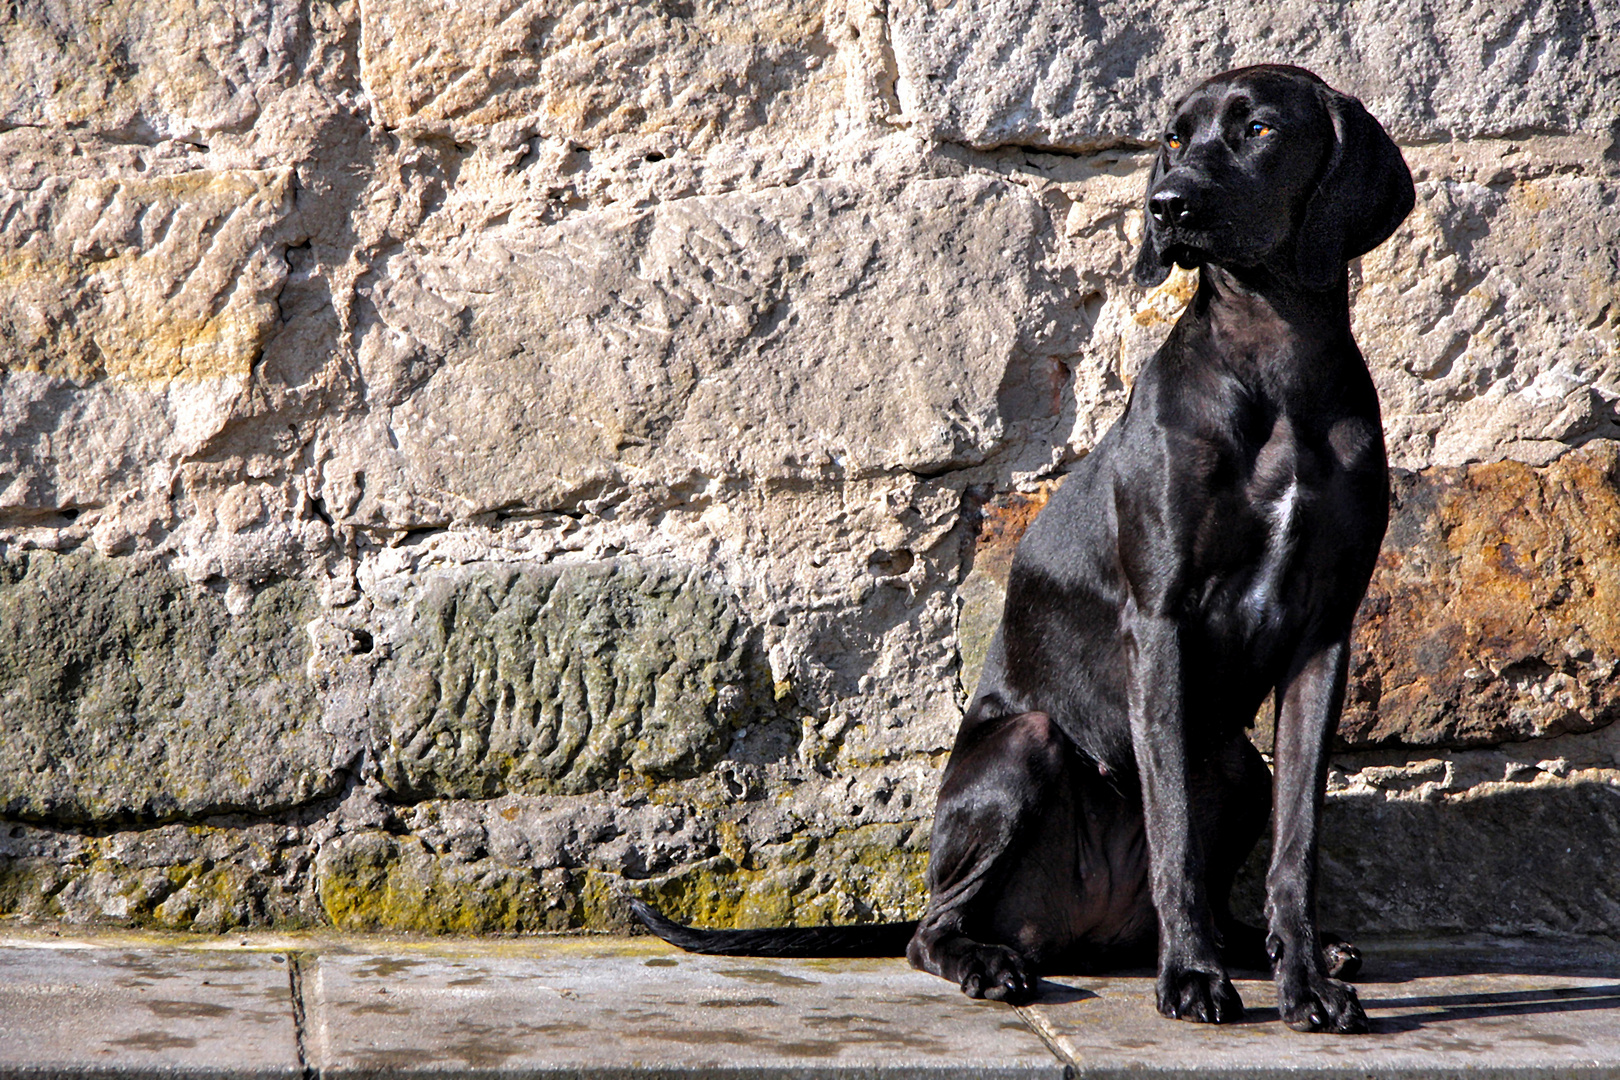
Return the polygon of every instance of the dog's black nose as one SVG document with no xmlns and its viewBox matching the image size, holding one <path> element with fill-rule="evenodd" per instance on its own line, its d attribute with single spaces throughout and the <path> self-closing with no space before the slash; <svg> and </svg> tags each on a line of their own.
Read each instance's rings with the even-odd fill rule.
<svg viewBox="0 0 1620 1080">
<path fill-rule="evenodd" d="M 1187 201 L 1180 193 L 1168 190 L 1162 190 L 1153 194 L 1148 201 L 1149 211 L 1156 222 L 1162 226 L 1185 224 L 1191 213 Z"/>
</svg>

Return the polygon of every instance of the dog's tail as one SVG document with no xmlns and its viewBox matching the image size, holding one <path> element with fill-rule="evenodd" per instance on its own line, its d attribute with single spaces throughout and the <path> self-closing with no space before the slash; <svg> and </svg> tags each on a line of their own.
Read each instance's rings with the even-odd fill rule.
<svg viewBox="0 0 1620 1080">
<path fill-rule="evenodd" d="M 796 928 L 781 928 L 742 930 L 706 930 L 685 926 L 666 917 L 645 902 L 631 898 L 629 902 L 634 914 L 653 934 L 687 951 L 715 955 L 777 957 L 897 957 L 905 955 L 906 947 L 917 926 L 916 922 Z"/>
</svg>

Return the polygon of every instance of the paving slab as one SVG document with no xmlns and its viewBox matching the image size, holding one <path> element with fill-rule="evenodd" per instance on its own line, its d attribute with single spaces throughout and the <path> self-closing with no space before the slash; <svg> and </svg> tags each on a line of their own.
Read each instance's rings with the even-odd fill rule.
<svg viewBox="0 0 1620 1080">
<path fill-rule="evenodd" d="M 252 1080 L 302 1076 L 287 956 L 164 948 L 74 948 L 0 947 L 0 1077 L 36 1080 L 113 1075 L 123 1078 L 213 1077 Z"/>
<path fill-rule="evenodd" d="M 305 967 L 306 1053 L 323 1078 L 560 1075 L 598 1078 L 639 1077 L 948 1078 L 1063 1078 L 1066 1068 L 1012 1007 L 968 1000 L 950 983 L 912 971 L 902 960 L 768 960 L 694 956 L 634 940 L 616 943 L 587 941 L 534 946 L 506 955 L 325 951 Z"/>
<path fill-rule="evenodd" d="M 1156 1012 L 1151 973 L 1103 978 L 1061 978 L 1050 981 L 1064 987 L 1022 1011 L 1085 1078 L 1235 1077 L 1244 1080 L 1306 1080 L 1310 1078 L 1399 1077 L 1403 1080 L 1503 1080 L 1538 1077 L 1620 1078 L 1620 956 L 1605 952 L 1546 953 L 1509 947 L 1489 952 L 1369 949 L 1367 969 L 1356 986 L 1371 1027 L 1369 1035 L 1347 1036 L 1296 1033 L 1281 1023 L 1270 979 L 1233 979 L 1248 1009 L 1243 1022 L 1215 1027 L 1165 1019 Z"/>
</svg>

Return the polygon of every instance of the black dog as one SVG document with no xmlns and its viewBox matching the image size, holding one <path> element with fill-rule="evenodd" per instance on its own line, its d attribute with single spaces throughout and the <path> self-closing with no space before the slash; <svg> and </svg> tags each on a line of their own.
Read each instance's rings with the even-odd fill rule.
<svg viewBox="0 0 1620 1080">
<path fill-rule="evenodd" d="M 1012 566 L 1004 615 L 945 771 L 931 838 L 930 902 L 905 951 L 914 965 L 959 983 L 967 994 L 1016 1001 L 1032 997 L 1038 970 L 1090 970 L 1158 954 L 1158 1009 L 1169 1017 L 1224 1023 L 1243 1013 L 1224 963 L 1271 963 L 1284 1020 L 1297 1030 L 1366 1031 L 1354 990 L 1334 977 L 1315 924 L 1317 843 L 1328 745 L 1342 705 L 1351 621 L 1368 582 L 1386 525 L 1388 492 L 1378 398 L 1349 326 L 1347 261 L 1383 242 L 1413 207 L 1413 183 L 1397 147 L 1361 105 L 1300 68 L 1264 65 L 1230 72 L 1201 83 L 1175 109 L 1148 182 L 1146 234 L 1134 276 L 1148 286 L 1165 280 L 1170 262 L 1202 269 L 1197 295 L 1136 382 L 1125 414 L 1076 468 L 1021 541 Z M 691 932 L 636 904 L 650 928 L 680 945 L 707 951 L 821 955 L 895 950 L 910 926 Z M 1273 811 L 1271 774 L 1244 734 L 1268 693 L 1276 705 L 1275 843 L 1267 881 L 1268 934 L 1234 922 L 1226 906 L 1231 884 Z"/>
</svg>

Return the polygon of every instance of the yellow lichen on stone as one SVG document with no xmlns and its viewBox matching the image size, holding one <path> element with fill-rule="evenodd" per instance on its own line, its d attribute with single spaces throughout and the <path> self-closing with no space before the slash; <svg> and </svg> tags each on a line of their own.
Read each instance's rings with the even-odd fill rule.
<svg viewBox="0 0 1620 1080">
<path fill-rule="evenodd" d="M 1174 322 L 1196 292 L 1200 278 L 1198 270 L 1172 267 L 1168 278 L 1148 293 L 1138 305 L 1133 317 L 1135 324 L 1146 327 L 1157 324 Z"/>
</svg>

